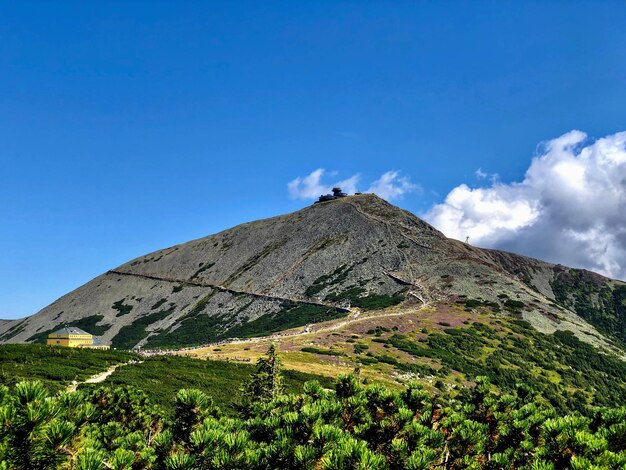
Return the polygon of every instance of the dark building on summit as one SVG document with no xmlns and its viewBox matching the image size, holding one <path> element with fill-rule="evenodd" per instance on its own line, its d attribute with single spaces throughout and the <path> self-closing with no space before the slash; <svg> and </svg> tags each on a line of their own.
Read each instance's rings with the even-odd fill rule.
<svg viewBox="0 0 626 470">
<path fill-rule="evenodd" d="M 341 188 L 337 187 L 332 188 L 332 194 L 321 195 L 316 203 L 321 202 L 328 201 L 348 196 L 346 193 L 342 192 Z"/>
</svg>

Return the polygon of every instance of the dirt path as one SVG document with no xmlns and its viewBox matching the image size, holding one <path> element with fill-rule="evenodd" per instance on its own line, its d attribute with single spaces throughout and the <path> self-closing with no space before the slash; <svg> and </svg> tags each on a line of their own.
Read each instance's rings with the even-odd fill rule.
<svg viewBox="0 0 626 470">
<path fill-rule="evenodd" d="M 308 331 L 302 331 L 294 333 L 290 333 L 285 335 L 280 335 L 269 337 L 251 338 L 247 340 L 241 340 L 240 343 L 249 342 L 259 342 L 266 341 L 269 339 L 286 339 L 298 336 L 311 335 L 337 330 L 345 327 L 348 325 L 365 321 L 375 318 L 381 318 L 402 316 L 418 312 L 429 306 L 429 304 L 425 304 L 417 309 L 408 309 L 397 312 L 374 315 L 365 315 L 361 316 L 360 312 L 355 313 L 354 315 L 342 320 L 338 320 L 334 324 L 323 326 L 318 329 L 312 329 Z M 318 325 L 323 325 L 324 321 Z"/>
<path fill-rule="evenodd" d="M 364 314 L 360 311 L 356 311 L 346 318 L 324 322 L 317 324 L 308 325 L 310 328 L 305 327 L 299 331 L 282 334 L 277 334 L 270 336 L 242 339 L 228 340 L 213 344 L 190 348 L 184 348 L 160 352 L 156 351 L 146 355 L 172 354 L 177 355 L 187 355 L 196 353 L 206 349 L 210 349 L 216 346 L 226 346 L 264 343 L 262 342 L 282 341 L 304 336 L 313 336 L 322 333 L 336 331 L 349 325 L 377 318 L 397 317 L 417 313 L 432 306 L 426 303 L 419 307 L 407 309 L 383 314 Z M 314 326 L 321 326 L 317 329 L 313 329 Z"/>
<path fill-rule="evenodd" d="M 74 381 L 67 387 L 67 392 L 75 392 L 79 384 L 89 384 L 100 383 L 107 379 L 117 368 L 128 365 L 133 364 L 138 364 L 144 361 L 132 361 L 130 362 L 117 364 L 110 367 L 105 371 L 98 374 L 94 375 L 82 382 L 78 382 Z"/>
<path fill-rule="evenodd" d="M 350 314 L 346 317 L 339 319 L 307 325 L 296 331 L 291 331 L 283 334 L 279 333 L 268 336 L 257 337 L 241 339 L 228 339 L 213 343 L 209 343 L 198 346 L 170 349 L 142 351 L 138 354 L 145 356 L 168 355 L 186 354 L 218 346 L 241 345 L 245 344 L 269 342 L 288 339 L 301 336 L 312 335 L 334 331 L 345 327 L 348 325 L 376 318 L 396 317 L 416 313 L 432 306 L 432 304 L 421 299 L 423 303 L 420 307 L 404 309 L 388 313 L 378 314 L 365 314 L 356 308 L 352 308 Z"/>
</svg>

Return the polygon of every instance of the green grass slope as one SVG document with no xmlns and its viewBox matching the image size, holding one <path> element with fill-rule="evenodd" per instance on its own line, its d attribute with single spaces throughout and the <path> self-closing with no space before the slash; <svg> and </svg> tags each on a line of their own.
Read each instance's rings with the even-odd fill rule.
<svg viewBox="0 0 626 470">
<path fill-rule="evenodd" d="M 11 344 L 7 345 L 0 345 L 0 384 L 11 385 L 24 380 L 41 380 L 49 390 L 54 391 L 64 388 L 74 380 L 81 381 L 107 369 L 112 365 L 129 361 L 138 357 L 134 353 L 108 350 L 95 350 L 61 347 L 57 347 L 35 344 Z"/>
<path fill-rule="evenodd" d="M 254 364 L 207 360 L 201 360 L 178 356 L 158 356 L 145 359 L 142 364 L 134 364 L 117 369 L 104 383 L 108 386 L 132 386 L 146 391 L 153 402 L 160 405 L 168 411 L 172 411 L 172 398 L 180 388 L 193 388 L 201 390 L 213 398 L 216 403 L 226 414 L 233 410 L 231 406 L 239 397 L 239 391 L 244 381 L 248 380 L 254 370 Z M 330 378 L 289 370 L 284 370 L 285 390 L 290 393 L 300 393 L 305 382 L 318 379 L 325 387 L 331 387 L 334 381 Z M 84 385 L 80 388 L 89 387 L 93 388 L 103 384 Z"/>
<path fill-rule="evenodd" d="M 143 358 L 130 352 L 93 350 L 25 344 L 26 345 L 0 345 L 0 384 L 11 386 L 25 380 L 39 380 L 53 393 L 64 389 L 75 380 L 81 382 L 96 374 L 103 372 L 113 365 L 135 360 L 144 361 L 119 367 L 105 382 L 97 384 L 82 384 L 79 388 L 94 388 L 102 386 L 110 386 L 129 385 L 145 391 L 154 403 L 161 405 L 166 410 L 171 411 L 172 403 L 171 399 L 180 388 L 197 388 L 212 396 L 217 404 L 227 412 L 231 409 L 230 405 L 238 399 L 238 392 L 243 382 L 248 379 L 255 369 L 253 364 L 222 361 L 202 360 L 176 356 L 162 356 Z M 330 378 L 289 370 L 284 370 L 286 392 L 300 393 L 305 381 L 318 380 L 329 388 L 333 382 Z"/>
</svg>

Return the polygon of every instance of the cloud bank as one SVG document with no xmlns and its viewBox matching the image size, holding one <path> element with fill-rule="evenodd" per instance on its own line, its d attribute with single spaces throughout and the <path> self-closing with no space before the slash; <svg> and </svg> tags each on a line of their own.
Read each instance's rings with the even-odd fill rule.
<svg viewBox="0 0 626 470">
<path fill-rule="evenodd" d="M 315 170 L 308 175 L 303 177 L 298 177 L 288 183 L 288 191 L 291 198 L 298 199 L 315 199 L 324 194 L 330 193 L 332 188 L 336 186 L 341 187 L 346 193 L 350 194 L 358 191 L 357 186 L 360 181 L 361 177 L 358 173 L 347 179 L 337 181 L 331 184 L 323 181 L 326 174 L 326 170 L 320 168 Z M 419 190 L 419 186 L 413 184 L 407 176 L 403 176 L 397 171 L 388 171 L 383 174 L 369 186 L 369 188 L 363 192 L 374 193 L 388 201 L 401 199 L 405 194 Z"/>
<path fill-rule="evenodd" d="M 585 133 L 575 130 L 543 144 L 539 153 L 532 161 L 522 181 L 504 184 L 493 178 L 487 187 L 471 188 L 464 183 L 450 191 L 443 203 L 433 206 L 423 217 L 448 236 L 464 240 L 468 235 L 472 244 L 508 250 L 567 265 L 586 268 L 616 278 L 626 279 L 626 132 L 621 132 L 590 142 Z M 479 170 L 480 176 L 484 178 L 486 174 Z"/>
</svg>

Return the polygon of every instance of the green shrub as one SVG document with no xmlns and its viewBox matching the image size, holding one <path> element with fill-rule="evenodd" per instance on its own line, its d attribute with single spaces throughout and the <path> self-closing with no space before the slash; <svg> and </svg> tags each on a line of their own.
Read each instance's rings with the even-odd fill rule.
<svg viewBox="0 0 626 470">
<path fill-rule="evenodd" d="M 112 340 L 112 347 L 119 349 L 130 349 L 132 348 L 149 334 L 146 330 L 146 327 L 169 316 L 174 310 L 174 306 L 167 310 L 161 310 L 157 312 L 146 315 L 135 320 L 129 325 L 122 327 L 116 336 Z"/>
<path fill-rule="evenodd" d="M 444 380 L 433 381 L 439 391 L 433 394 L 414 381 L 398 391 L 379 384 L 361 385 L 356 375 L 340 376 L 334 384 L 314 381 L 302 385 L 303 374 L 294 376 L 290 389 L 288 371 L 284 372 L 286 392 L 268 395 L 267 391 L 281 371 L 257 366 L 162 356 L 146 359 L 144 363 L 121 367 L 110 377 L 112 385 L 83 387 L 77 393 L 53 395 L 39 382 L 21 382 L 8 388 L 0 386 L 0 455 L 2 468 L 61 468 L 248 469 L 300 468 L 371 469 L 503 469 L 625 468 L 626 464 L 625 407 L 590 408 L 584 393 L 539 391 L 520 380 L 511 391 L 497 390 L 485 376 L 472 376 L 475 386 L 461 388 L 451 400 Z M 431 335 L 432 347 L 445 346 L 445 339 L 473 351 L 496 332 L 491 327 L 475 323 L 476 335 Z M 375 358 L 407 373 L 430 374 L 429 368 L 416 364 L 403 364 L 392 356 L 384 355 Z M 547 338 L 569 353 L 580 345 L 572 335 L 561 333 Z M 245 389 L 249 397 L 248 407 L 233 403 L 237 390 Z M 553 405 L 554 399 L 567 401 L 577 412 L 566 412 Z M 521 332 L 526 327 L 521 322 L 509 325 Z M 258 389 L 253 386 L 259 377 L 265 380 Z M 189 388 L 175 392 L 180 383 Z M 399 334 L 397 340 L 411 340 Z"/>
<path fill-rule="evenodd" d="M 301 351 L 310 353 L 317 354 L 332 356 L 342 356 L 345 354 L 341 352 L 328 349 L 323 349 L 315 347 L 302 347 Z"/>
<path fill-rule="evenodd" d="M 525 305 L 522 301 L 520 301 L 515 300 L 509 299 L 504 302 L 504 304 L 505 308 L 511 311 L 518 311 L 526 306 Z"/>
<path fill-rule="evenodd" d="M 114 302 L 112 306 L 113 309 L 118 311 L 118 312 L 115 317 L 118 317 L 123 316 L 128 314 L 132 311 L 133 307 L 132 305 L 124 304 L 125 299 L 121 299 L 121 300 Z"/>
</svg>

